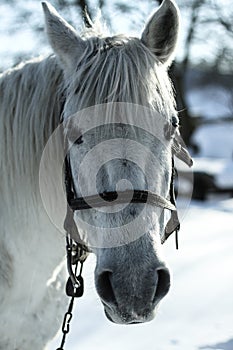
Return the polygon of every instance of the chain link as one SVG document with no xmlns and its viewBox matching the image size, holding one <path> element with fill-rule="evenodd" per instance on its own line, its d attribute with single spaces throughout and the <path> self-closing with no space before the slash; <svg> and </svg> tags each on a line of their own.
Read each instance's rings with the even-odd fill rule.
<svg viewBox="0 0 233 350">
<path fill-rule="evenodd" d="M 62 326 L 62 331 L 63 335 L 60 347 L 55 350 L 64 350 L 65 340 L 66 342 L 66 337 L 70 330 L 70 325 L 72 317 L 72 313 L 74 304 L 74 298 L 82 296 L 83 292 L 83 280 L 81 275 L 83 267 L 83 263 L 86 257 L 84 259 L 84 253 L 82 249 L 76 245 L 67 233 L 67 244 L 66 248 L 67 252 L 67 264 L 69 275 L 70 276 L 67 282 L 66 291 L 67 295 L 71 297 L 67 312 L 65 313 Z M 78 274 L 78 266 L 80 263 L 80 269 Z M 76 265 L 75 266 L 73 271 L 72 265 Z"/>
<path fill-rule="evenodd" d="M 64 350 L 64 347 L 66 339 L 66 335 L 69 333 L 70 329 L 70 323 L 73 315 L 72 314 L 73 307 L 74 303 L 74 297 L 72 297 L 70 301 L 69 308 L 68 306 L 68 311 L 65 313 L 63 322 L 62 329 L 63 335 L 60 347 L 55 350 Z"/>
</svg>

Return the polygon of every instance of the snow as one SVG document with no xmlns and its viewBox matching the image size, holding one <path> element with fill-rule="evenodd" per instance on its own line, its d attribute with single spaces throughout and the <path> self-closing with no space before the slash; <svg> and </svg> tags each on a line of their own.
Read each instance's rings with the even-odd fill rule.
<svg viewBox="0 0 233 350">
<path fill-rule="evenodd" d="M 194 161 L 193 172 L 204 172 L 210 175 L 213 175 L 215 184 L 218 188 L 225 189 L 233 188 L 233 122 L 224 122 L 226 123 L 217 124 L 203 125 L 198 128 L 195 132 L 192 138 L 192 142 L 197 145 L 199 149 L 198 157 L 194 157 Z"/>
<path fill-rule="evenodd" d="M 207 119 L 211 119 L 215 118 L 215 119 L 223 117 L 232 116 L 232 112 L 233 108 L 232 103 L 232 92 L 229 88 L 228 90 L 220 86 L 216 85 L 208 85 L 208 86 L 196 89 L 189 90 L 186 96 L 188 105 L 192 115 L 197 116 L 205 117 Z"/>
<path fill-rule="evenodd" d="M 193 165 L 192 170 L 194 173 L 197 172 L 201 172 L 213 176 L 214 182 L 218 189 L 227 190 L 232 190 L 233 188 L 233 162 L 231 159 L 221 158 L 217 158 L 193 157 Z M 188 171 L 180 166 L 181 167 L 177 168 L 181 171 Z M 183 185 L 184 180 L 182 177 L 181 185 Z"/>
<path fill-rule="evenodd" d="M 225 158 L 232 159 L 233 155 L 233 122 L 224 122 L 226 123 L 217 124 L 203 125 L 198 128 L 195 132 L 192 138 L 192 141 L 197 144 L 200 148 L 200 153 L 202 157 L 212 157 Z"/>
<path fill-rule="evenodd" d="M 170 293 L 161 304 L 157 316 L 152 322 L 141 325 L 121 326 L 112 324 L 105 318 L 102 307 L 94 288 L 93 279 L 93 273 L 95 262 L 93 256 L 89 257 L 84 267 L 85 293 L 83 297 L 77 301 L 70 333 L 67 340 L 66 349 L 73 350 L 82 348 L 100 350 L 108 349 L 115 350 L 140 350 L 148 348 L 159 350 L 201 350 L 216 349 L 227 350 L 232 349 L 233 337 L 233 305 L 232 301 L 233 289 L 233 271 L 232 267 L 233 261 L 233 198 L 222 202 L 210 201 L 204 204 L 192 202 L 188 212 L 181 223 L 180 242 L 180 250 L 176 251 L 174 239 L 170 238 L 165 244 L 164 249 L 173 274 L 173 280 Z M 50 344 L 49 350 L 55 349 L 60 344 L 61 334 Z"/>
<path fill-rule="evenodd" d="M 232 160 L 230 161 L 225 162 L 224 168 L 222 169 L 221 173 L 218 173 L 215 179 L 216 184 L 218 187 L 223 189 L 226 188 L 226 189 L 233 188 L 233 162 Z"/>
<path fill-rule="evenodd" d="M 198 157 L 194 157 L 193 170 L 193 171 L 198 172 L 205 170 L 211 175 L 215 175 L 224 170 L 226 159 L 224 158 L 210 158 Z"/>
</svg>

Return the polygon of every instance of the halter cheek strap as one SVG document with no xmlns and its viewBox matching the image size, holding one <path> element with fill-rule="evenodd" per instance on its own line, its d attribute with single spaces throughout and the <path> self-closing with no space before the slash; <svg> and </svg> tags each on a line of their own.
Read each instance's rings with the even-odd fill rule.
<svg viewBox="0 0 233 350">
<path fill-rule="evenodd" d="M 163 244 L 174 231 L 175 233 L 176 250 L 177 248 L 178 250 L 178 233 L 180 229 L 180 222 L 178 216 L 176 205 L 175 192 L 174 188 L 176 187 L 174 186 L 175 174 L 174 159 L 172 156 L 172 170 L 170 186 L 170 201 L 173 205 L 175 208 L 175 210 L 171 212 L 171 216 L 165 227 L 164 235 L 161 239 L 161 243 Z"/>
<path fill-rule="evenodd" d="M 175 156 L 182 161 L 187 165 L 190 167 L 193 165 L 193 160 L 186 147 L 181 136 L 180 137 L 179 131 L 176 131 L 175 136 L 173 142 L 172 151 Z M 168 222 L 165 228 L 164 237 L 161 239 L 162 245 L 172 233 L 175 232 L 176 248 L 177 250 L 178 248 L 178 233 L 180 229 L 180 223 L 178 215 L 177 208 L 176 210 L 171 212 L 171 217 Z M 175 186 L 174 187 L 175 174 L 174 157 L 172 157 L 172 173 L 170 187 L 170 200 L 172 204 L 176 207 L 175 191 L 174 192 Z"/>
</svg>

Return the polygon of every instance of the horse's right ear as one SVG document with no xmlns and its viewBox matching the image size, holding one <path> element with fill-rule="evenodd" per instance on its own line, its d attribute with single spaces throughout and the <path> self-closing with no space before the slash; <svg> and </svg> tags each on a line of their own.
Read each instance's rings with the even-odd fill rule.
<svg viewBox="0 0 233 350">
<path fill-rule="evenodd" d="M 64 68 L 69 70 L 77 60 L 77 55 L 83 52 L 84 46 L 85 46 L 84 42 L 77 33 L 75 29 L 66 22 L 48 2 L 42 2 L 45 18 L 46 26 L 46 30 L 49 41 L 56 55 L 58 56 L 64 67 Z"/>
<path fill-rule="evenodd" d="M 142 42 L 152 51 L 159 60 L 161 62 L 169 65 L 172 61 L 177 41 L 179 30 L 179 12 L 178 8 L 173 0 L 164 0 L 160 6 L 152 15 L 146 25 L 141 38 Z"/>
</svg>

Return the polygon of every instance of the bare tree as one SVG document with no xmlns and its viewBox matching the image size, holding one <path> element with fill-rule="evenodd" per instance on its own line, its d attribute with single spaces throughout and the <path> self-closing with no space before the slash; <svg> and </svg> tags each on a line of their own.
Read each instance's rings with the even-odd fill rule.
<svg viewBox="0 0 233 350">
<path fill-rule="evenodd" d="M 190 0 L 189 2 L 182 0 L 177 0 L 182 13 L 186 20 L 185 32 L 183 44 L 183 51 L 179 61 L 174 62 L 171 68 L 170 73 L 177 92 L 177 105 L 180 112 L 181 130 L 183 138 L 187 145 L 190 145 L 190 141 L 192 134 L 196 127 L 195 122 L 197 120 L 191 117 L 186 98 L 186 81 L 188 71 L 196 64 L 201 64 L 205 63 L 209 70 L 213 69 L 218 71 L 225 70 L 228 72 L 233 72 L 232 60 L 233 52 L 232 38 L 233 36 L 233 11 L 230 6 L 227 10 L 222 1 L 216 0 Z M 198 49 L 204 56 L 194 57 Z M 162 0 L 158 0 L 158 4 L 162 4 Z"/>
</svg>

